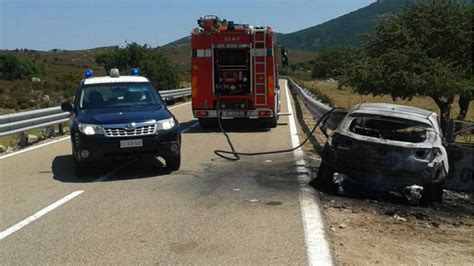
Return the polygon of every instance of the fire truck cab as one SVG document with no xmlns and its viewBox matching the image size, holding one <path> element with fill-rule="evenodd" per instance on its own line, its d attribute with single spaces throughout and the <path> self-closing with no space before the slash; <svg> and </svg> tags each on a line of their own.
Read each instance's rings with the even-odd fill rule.
<svg viewBox="0 0 474 266">
<path fill-rule="evenodd" d="M 192 50 L 191 69 L 192 107 L 194 116 L 198 118 L 202 127 L 206 127 L 215 122 L 218 115 L 223 119 L 258 119 L 265 126 L 272 128 L 277 126 L 278 114 L 280 110 L 280 96 L 275 55 L 277 47 L 274 34 L 271 27 L 261 27 L 244 24 L 235 24 L 231 21 L 221 20 L 215 16 L 206 16 L 198 20 L 199 27 L 195 28 L 191 34 L 191 46 Z"/>
</svg>

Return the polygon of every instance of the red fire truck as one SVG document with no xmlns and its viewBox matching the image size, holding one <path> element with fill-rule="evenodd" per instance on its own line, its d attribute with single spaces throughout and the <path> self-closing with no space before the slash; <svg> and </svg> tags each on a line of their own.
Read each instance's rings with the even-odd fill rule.
<svg viewBox="0 0 474 266">
<path fill-rule="evenodd" d="M 198 118 L 201 126 L 206 127 L 215 124 L 218 113 L 222 119 L 258 119 L 265 126 L 273 128 L 277 126 L 278 114 L 280 110 L 280 93 L 276 65 L 276 46 L 275 37 L 271 27 L 261 27 L 244 24 L 235 24 L 231 21 L 221 20 L 215 16 L 206 16 L 198 20 L 199 27 L 193 29 L 191 36 L 192 57 L 191 62 L 192 107 L 194 116 Z"/>
</svg>

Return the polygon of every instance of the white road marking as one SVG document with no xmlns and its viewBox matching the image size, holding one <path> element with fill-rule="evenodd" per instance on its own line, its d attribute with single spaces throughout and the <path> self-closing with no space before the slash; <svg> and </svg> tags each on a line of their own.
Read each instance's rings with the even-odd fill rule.
<svg viewBox="0 0 474 266">
<path fill-rule="evenodd" d="M 3 159 L 16 155 L 29 151 L 33 150 L 49 145 L 62 141 L 63 141 L 70 138 L 68 135 L 67 137 L 65 137 L 45 143 L 39 145 L 24 149 L 11 153 L 5 154 L 7 155 L 0 156 L 0 160 Z"/>
<path fill-rule="evenodd" d="M 84 190 L 80 190 L 72 193 L 64 197 L 30 216 L 16 224 L 0 232 L 0 241 L 12 234 L 45 215 L 55 209 L 76 197 L 85 191 Z M 49 145 L 71 138 L 68 136 L 62 138 L 39 145 L 21 150 L 16 152 L 7 154 L 0 157 L 2 159 L 40 148 Z M 97 178 L 92 182 L 99 182 L 103 181 L 111 176 L 120 170 L 132 163 L 134 161 L 129 161 L 121 166 L 106 174 Z M 200 123 L 196 123 L 182 130 L 182 133 L 186 132 L 195 127 Z M 173 109 L 179 107 L 189 104 L 191 102 L 187 102 L 170 108 L 168 109 Z"/>
<path fill-rule="evenodd" d="M 84 192 L 83 190 L 79 190 L 72 193 L 66 196 L 46 207 L 16 224 L 0 232 L 0 240 L 1 240 L 12 234 L 17 231 L 34 221 L 67 202 L 71 200 L 79 195 Z"/>
<path fill-rule="evenodd" d="M 322 219 L 321 212 L 315 198 L 314 192 L 310 187 L 305 186 L 300 188 L 300 207 L 304 229 L 306 246 L 309 265 L 333 265 L 331 253 L 328 242 L 325 238 L 324 224 Z M 288 90 L 288 83 L 287 80 L 285 84 L 288 112 L 290 112 L 289 119 L 290 134 L 293 148 L 300 145 L 291 102 Z M 305 166 L 307 165 L 302 149 L 300 147 L 294 151 L 294 157 L 296 161 L 296 171 L 299 173 L 303 173 L 307 171 Z M 306 174 L 300 174 L 298 177 L 300 184 L 306 185 L 309 181 L 309 176 Z"/>
<path fill-rule="evenodd" d="M 62 141 L 63 141 L 70 138 L 69 136 L 55 140 L 51 141 L 38 145 L 28 148 L 23 149 L 15 152 L 9 153 L 5 155 L 0 156 L 0 160 L 3 159 L 16 155 L 33 150 L 46 146 Z M 176 108 L 186 105 L 190 104 L 192 102 L 187 102 L 182 104 L 170 107 L 167 109 L 171 109 L 169 110 Z"/>
<path fill-rule="evenodd" d="M 198 126 L 199 124 L 197 121 L 196 123 L 182 130 L 181 133 L 185 133 L 190 130 Z"/>
<path fill-rule="evenodd" d="M 191 101 L 188 102 L 174 106 L 167 108 L 171 110 L 172 109 L 174 109 L 182 106 L 187 105 L 191 103 Z"/>
</svg>

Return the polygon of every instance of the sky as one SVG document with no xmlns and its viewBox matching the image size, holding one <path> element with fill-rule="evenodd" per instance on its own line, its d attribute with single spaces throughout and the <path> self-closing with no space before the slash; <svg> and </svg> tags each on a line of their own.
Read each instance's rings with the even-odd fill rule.
<svg viewBox="0 0 474 266">
<path fill-rule="evenodd" d="M 150 45 L 154 47 L 163 45 L 188 35 L 192 28 L 196 27 L 197 19 L 201 16 L 212 14 L 239 23 L 272 26 L 275 31 L 283 33 L 289 33 L 319 24 L 371 4 L 374 0 L 264 0 L 240 0 L 236 1 L 224 0 L 205 0 L 201 1 L 183 0 L 95 0 L 0 0 L 0 49 L 8 49 L 25 48 L 39 50 L 61 49 L 76 50 L 93 48 L 114 45 L 124 45 L 126 41 Z"/>
</svg>

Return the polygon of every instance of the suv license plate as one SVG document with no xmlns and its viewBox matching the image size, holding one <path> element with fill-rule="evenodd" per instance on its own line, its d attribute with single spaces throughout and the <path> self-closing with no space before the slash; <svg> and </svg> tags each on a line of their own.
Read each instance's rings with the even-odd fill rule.
<svg viewBox="0 0 474 266">
<path fill-rule="evenodd" d="M 124 140 L 120 141 L 120 148 L 140 147 L 144 146 L 143 145 L 143 140 L 141 139 L 134 139 L 132 140 Z"/>
</svg>

